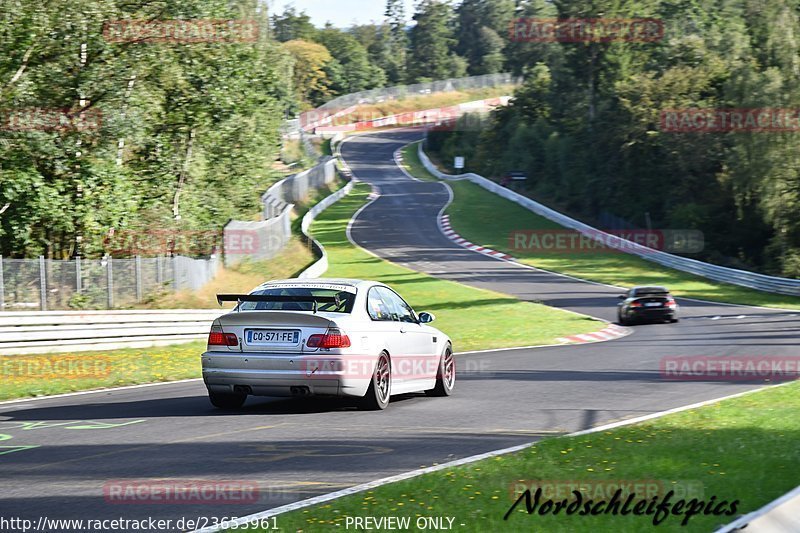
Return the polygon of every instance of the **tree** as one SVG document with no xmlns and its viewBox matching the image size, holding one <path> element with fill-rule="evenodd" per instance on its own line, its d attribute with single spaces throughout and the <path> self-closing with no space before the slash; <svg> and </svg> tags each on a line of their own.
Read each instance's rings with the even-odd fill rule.
<svg viewBox="0 0 800 533">
<path fill-rule="evenodd" d="M 535 43 L 512 42 L 503 49 L 507 65 L 526 76 L 511 105 L 494 113 L 487 129 L 476 140 L 474 132 L 439 132 L 432 136 L 434 148 L 446 159 L 452 152 L 473 144 L 472 170 L 497 176 L 514 166 L 532 175 L 527 193 L 592 223 L 611 216 L 632 226 L 645 227 L 649 217 L 654 227 L 702 230 L 707 249 L 694 257 L 720 264 L 791 276 L 800 275 L 800 158 L 800 140 L 795 133 L 763 132 L 709 133 L 670 133 L 660 123 L 663 110 L 694 108 L 796 108 L 800 101 L 799 18 L 796 2 L 781 0 L 766 4 L 728 0 L 686 0 L 643 3 L 634 0 L 600 3 L 595 0 L 530 0 L 524 3 L 524 16 L 544 18 L 660 18 L 667 33 L 664 39 L 649 42 L 601 41 Z M 460 7 L 460 50 L 470 61 L 471 73 L 481 67 L 480 38 L 469 39 L 482 19 L 476 15 L 486 3 L 481 0 L 465 0 Z"/>
<path fill-rule="evenodd" d="M 292 40 L 283 44 L 284 48 L 289 52 L 294 59 L 294 82 L 299 100 L 305 103 L 307 107 L 315 107 L 322 104 L 332 94 L 330 77 L 326 70 L 334 60 L 327 48 L 321 44 L 300 40 Z"/>
<path fill-rule="evenodd" d="M 503 51 L 508 40 L 508 31 L 509 25 L 514 15 L 515 6 L 513 0 L 463 0 L 457 9 L 458 21 L 458 43 L 455 51 L 469 62 L 469 74 L 474 75 L 497 73 L 502 71 L 505 58 Z"/>
<path fill-rule="evenodd" d="M 405 8 L 405 0 L 387 0 L 385 15 L 388 30 L 385 34 L 385 45 L 383 51 L 383 68 L 387 75 L 388 80 L 393 84 L 399 84 L 405 82 L 407 77 L 406 64 L 409 41 L 406 27 L 407 23 Z"/>
<path fill-rule="evenodd" d="M 335 75 L 331 75 L 331 89 L 334 94 L 346 94 L 383 86 L 386 81 L 386 75 L 380 67 L 371 63 L 367 50 L 350 34 L 330 26 L 317 33 L 316 41 L 326 47 L 334 58 L 341 66 L 337 71 Z"/>
<path fill-rule="evenodd" d="M 289 81 L 290 56 L 263 31 L 255 39 L 233 42 L 116 41 L 103 35 L 104 22 L 118 20 L 192 20 L 250 18 L 263 29 L 267 23 L 250 0 L 188 0 L 167 5 L 156 3 L 133 4 L 103 0 L 67 0 L 58 4 L 34 5 L 17 3 L 13 24 L 0 20 L 0 109 L 23 113 L 31 109 L 54 110 L 75 117 L 95 111 L 103 118 L 86 127 L 43 128 L 35 123 L 28 130 L 3 127 L 0 153 L 0 253 L 11 257 L 43 255 L 61 259 L 77 254 L 95 258 L 104 253 L 104 239 L 116 229 L 219 229 L 232 217 L 259 211 L 259 192 L 277 177 L 268 168 L 278 153 L 280 120 L 293 103 Z"/>
<path fill-rule="evenodd" d="M 275 39 L 281 42 L 287 42 L 293 40 L 313 40 L 317 30 L 311 22 L 310 17 L 303 11 L 298 14 L 296 10 L 293 6 L 288 6 L 281 15 L 272 15 L 272 27 Z"/>
<path fill-rule="evenodd" d="M 452 50 L 457 41 L 454 37 L 454 14 L 449 3 L 441 0 L 421 0 L 417 7 L 413 19 L 418 23 L 411 29 L 411 45 L 408 60 L 408 73 L 409 81 L 415 82 L 431 80 L 441 80 L 460 75 L 464 64 Z"/>
</svg>

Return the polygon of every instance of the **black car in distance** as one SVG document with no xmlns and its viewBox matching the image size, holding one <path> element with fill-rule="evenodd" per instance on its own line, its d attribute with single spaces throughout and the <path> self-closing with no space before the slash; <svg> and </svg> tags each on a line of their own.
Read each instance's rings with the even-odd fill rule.
<svg viewBox="0 0 800 533">
<path fill-rule="evenodd" d="M 638 322 L 662 322 L 666 321 L 674 323 L 678 322 L 679 305 L 665 287 L 643 286 L 631 288 L 626 294 L 618 296 L 621 301 L 618 305 L 618 324 L 625 326 Z"/>
</svg>

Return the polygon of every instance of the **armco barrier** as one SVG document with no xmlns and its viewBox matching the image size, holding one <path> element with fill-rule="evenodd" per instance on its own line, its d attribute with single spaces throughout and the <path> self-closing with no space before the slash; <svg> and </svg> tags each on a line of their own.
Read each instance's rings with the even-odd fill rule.
<svg viewBox="0 0 800 533">
<path fill-rule="evenodd" d="M 326 157 L 323 161 L 309 169 L 281 180 L 270 187 L 262 196 L 262 202 L 265 208 L 264 215 L 265 219 L 275 216 L 270 208 L 279 207 L 307 200 L 311 190 L 318 189 L 333 182 L 335 178 L 335 160 L 331 157 Z"/>
<path fill-rule="evenodd" d="M 36 353 L 51 353 L 140 348 L 190 342 L 206 338 L 213 320 L 226 312 L 219 310 L 98 311 L 58 312 L 10 312 L 0 314 L 0 355 L 20 355 Z"/>
<path fill-rule="evenodd" d="M 299 278 L 320 278 L 329 268 L 327 253 L 323 245 L 315 239 L 309 235 L 308 231 L 316 217 L 331 205 L 350 193 L 354 185 L 354 181 L 351 180 L 342 188 L 335 193 L 325 198 L 306 213 L 301 224 L 301 230 L 312 242 L 317 252 L 320 256 L 319 260 L 299 275 Z"/>
<path fill-rule="evenodd" d="M 767 292 L 796 296 L 800 296 L 800 280 L 770 276 L 706 263 L 692 259 L 678 256 L 648 248 L 626 240 L 625 252 L 673 269 L 697 275 L 709 279 Z M 422 143 L 418 143 L 419 158 L 427 170 L 438 178 L 445 180 L 467 180 L 520 205 L 539 215 L 570 229 L 575 230 L 588 237 L 599 241 L 611 236 L 595 228 L 569 217 L 474 173 L 451 175 L 441 172 L 429 159 L 423 148 Z"/>
<path fill-rule="evenodd" d="M 314 167 L 283 179 L 271 186 L 262 196 L 262 220 L 257 222 L 232 220 L 224 227 L 225 243 L 225 265 L 229 266 L 247 258 L 254 260 L 266 260 L 277 256 L 291 239 L 291 213 L 295 203 L 307 200 L 312 190 L 316 190 L 332 183 L 336 177 L 336 163 L 333 158 L 327 157 Z"/>
</svg>

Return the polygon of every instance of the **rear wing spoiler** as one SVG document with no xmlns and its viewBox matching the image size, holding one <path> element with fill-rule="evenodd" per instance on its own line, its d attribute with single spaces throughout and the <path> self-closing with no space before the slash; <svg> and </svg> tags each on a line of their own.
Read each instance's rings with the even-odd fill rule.
<svg viewBox="0 0 800 533">
<path fill-rule="evenodd" d="M 294 296 L 272 295 L 217 295 L 217 301 L 220 306 L 226 302 L 236 302 L 237 305 L 243 302 L 260 303 L 264 302 L 271 303 L 313 303 L 313 312 L 317 313 L 317 308 L 320 303 L 332 303 L 338 306 L 342 303 L 341 299 L 337 296 Z"/>
</svg>

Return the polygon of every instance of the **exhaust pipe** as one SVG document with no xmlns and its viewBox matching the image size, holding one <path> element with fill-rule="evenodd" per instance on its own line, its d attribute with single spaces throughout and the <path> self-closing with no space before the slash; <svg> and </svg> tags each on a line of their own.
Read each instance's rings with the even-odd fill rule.
<svg viewBox="0 0 800 533">
<path fill-rule="evenodd" d="M 293 396 L 299 396 L 303 397 L 311 395 L 310 389 L 306 386 L 294 386 L 290 387 L 290 391 Z"/>
<path fill-rule="evenodd" d="M 238 394 L 251 395 L 252 395 L 252 388 L 249 386 L 238 385 L 234 386 L 234 392 Z"/>
</svg>

